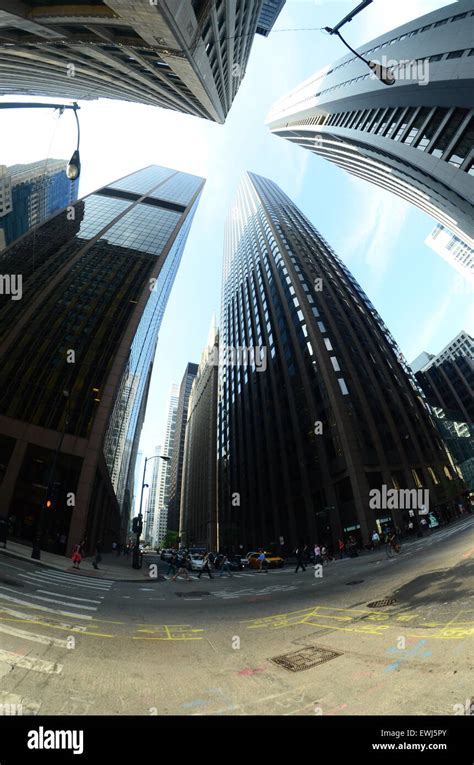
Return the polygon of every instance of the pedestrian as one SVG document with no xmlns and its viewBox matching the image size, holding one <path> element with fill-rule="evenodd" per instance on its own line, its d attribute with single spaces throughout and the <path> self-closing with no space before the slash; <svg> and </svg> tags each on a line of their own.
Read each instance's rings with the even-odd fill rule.
<svg viewBox="0 0 474 765">
<path fill-rule="evenodd" d="M 176 581 L 176 578 L 181 575 L 185 576 L 186 581 L 192 581 L 188 573 L 186 566 L 186 554 L 183 552 L 178 552 L 177 556 L 176 561 L 177 572 L 172 579 L 172 581 Z"/>
<path fill-rule="evenodd" d="M 173 577 L 176 573 L 176 551 L 172 550 L 170 559 L 169 561 L 168 570 L 166 575 L 168 576 L 172 573 Z"/>
<path fill-rule="evenodd" d="M 100 563 L 102 559 L 102 554 L 101 556 L 103 546 L 102 541 L 97 541 L 95 548 L 95 557 L 93 562 L 92 563 L 93 566 L 97 571 L 98 567 L 98 563 Z"/>
<path fill-rule="evenodd" d="M 341 559 L 344 557 L 345 551 L 345 544 L 343 540 L 344 539 L 339 538 L 338 541 L 339 555 L 339 559 Z"/>
<path fill-rule="evenodd" d="M 261 551 L 258 557 L 258 562 L 259 560 L 260 564 L 259 570 L 262 571 L 262 570 L 266 573 L 268 573 L 268 562 L 266 558 L 265 553 L 264 551 Z"/>
<path fill-rule="evenodd" d="M 211 574 L 209 565 L 210 563 L 210 553 L 206 552 L 204 556 L 203 563 L 203 565 L 198 575 L 198 578 L 200 578 L 202 573 L 207 573 L 212 580 L 213 576 Z"/>
<path fill-rule="evenodd" d="M 318 543 L 316 543 L 314 548 L 314 552 L 315 564 L 321 564 L 322 561 L 321 556 L 321 549 Z"/>
<path fill-rule="evenodd" d="M 324 544 L 321 548 L 321 559 L 323 566 L 326 562 L 327 565 L 329 561 L 328 549 Z"/>
<path fill-rule="evenodd" d="M 304 564 L 303 553 L 301 546 L 298 546 L 295 551 L 297 564 L 295 571 L 296 574 L 301 566 L 303 571 L 307 570 L 306 569 Z"/>
<path fill-rule="evenodd" d="M 374 549 L 378 548 L 380 543 L 380 537 L 377 531 L 378 530 L 374 530 L 371 537 L 372 545 Z"/>
<path fill-rule="evenodd" d="M 233 576 L 232 575 L 230 568 L 230 564 L 227 555 L 224 554 L 223 557 L 220 568 L 220 574 L 221 578 L 224 574 L 224 570 L 228 572 L 229 576 Z"/>
<path fill-rule="evenodd" d="M 81 544 L 79 543 L 75 545 L 74 546 L 72 552 L 72 557 L 73 567 L 79 569 L 82 558 L 81 548 Z"/>
</svg>

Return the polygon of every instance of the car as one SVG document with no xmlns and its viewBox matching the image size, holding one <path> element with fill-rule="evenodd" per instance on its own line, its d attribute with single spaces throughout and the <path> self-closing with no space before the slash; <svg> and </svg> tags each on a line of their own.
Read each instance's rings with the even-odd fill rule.
<svg viewBox="0 0 474 765">
<path fill-rule="evenodd" d="M 168 562 L 171 560 L 172 556 L 172 551 L 168 549 L 164 549 L 161 553 L 161 560 Z"/>
<path fill-rule="evenodd" d="M 267 562 L 268 568 L 280 568 L 284 566 L 284 560 L 279 556 L 273 553 L 265 551 L 265 555 Z M 260 562 L 258 559 L 262 552 L 251 552 L 247 554 L 248 564 L 250 568 L 256 569 L 260 569 Z"/>
<path fill-rule="evenodd" d="M 200 554 L 190 554 L 188 557 L 187 568 L 192 571 L 201 571 L 203 567 L 204 563 L 204 557 Z"/>
</svg>

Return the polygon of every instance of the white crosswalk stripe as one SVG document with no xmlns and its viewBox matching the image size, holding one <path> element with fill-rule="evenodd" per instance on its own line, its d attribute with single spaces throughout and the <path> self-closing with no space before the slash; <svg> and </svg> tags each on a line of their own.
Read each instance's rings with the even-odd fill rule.
<svg viewBox="0 0 474 765">
<path fill-rule="evenodd" d="M 73 575 L 68 577 L 52 575 L 49 573 L 44 573 L 25 574 L 18 575 L 23 579 L 25 579 L 31 582 L 37 582 L 40 584 L 52 584 L 63 587 L 67 587 L 77 589 L 81 589 L 81 588 L 96 592 L 108 592 L 112 585 L 105 585 L 94 582 L 85 582 L 82 580 L 77 580 Z"/>
<path fill-rule="evenodd" d="M 0 662 L 39 672 L 50 674 L 59 674 L 62 672 L 63 666 L 55 662 L 46 661 L 35 657 L 25 656 L 1 649 L 0 650 Z"/>
</svg>

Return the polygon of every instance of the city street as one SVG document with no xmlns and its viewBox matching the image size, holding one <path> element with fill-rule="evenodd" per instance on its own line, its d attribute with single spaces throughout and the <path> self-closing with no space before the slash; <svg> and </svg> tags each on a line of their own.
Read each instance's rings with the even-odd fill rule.
<svg viewBox="0 0 474 765">
<path fill-rule="evenodd" d="M 459 715 L 474 693 L 472 684 L 474 624 L 474 518 L 469 516 L 430 535 L 404 543 L 401 555 L 389 560 L 383 549 L 356 558 L 328 563 L 319 579 L 311 566 L 296 575 L 290 566 L 267 573 L 246 571 L 220 577 L 173 581 L 154 576 L 154 563 L 163 575 L 168 567 L 154 555 L 144 556 L 144 568 L 151 566 L 149 581 L 116 581 L 88 572 L 40 567 L 0 550 L 0 703 L 20 705 L 23 714 L 244 715 L 248 714 L 325 715 L 399 714 L 430 715 Z M 286 669 L 294 660 L 299 671 Z M 284 655 L 283 665 L 274 660 Z"/>
</svg>

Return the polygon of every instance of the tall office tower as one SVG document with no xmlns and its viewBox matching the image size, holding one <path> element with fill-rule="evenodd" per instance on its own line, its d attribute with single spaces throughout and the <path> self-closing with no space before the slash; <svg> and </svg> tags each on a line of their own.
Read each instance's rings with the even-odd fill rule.
<svg viewBox="0 0 474 765">
<path fill-rule="evenodd" d="M 219 390 L 218 457 L 218 514 L 220 544 L 226 549 L 258 549 L 259 545 L 281 546 L 287 551 L 300 542 L 328 541 L 334 545 L 344 533 L 358 534 L 365 543 L 376 522 L 394 521 L 401 530 L 408 519 L 407 510 L 369 509 L 369 489 L 428 488 L 432 505 L 445 500 L 457 488 L 458 478 L 436 431 L 425 402 L 411 372 L 375 308 L 345 266 L 305 216 L 273 182 L 249 173 L 241 184 L 226 227 L 221 326 L 220 330 L 221 356 Z M 241 349 L 258 349 L 245 357 Z"/>
<path fill-rule="evenodd" d="M 457 412 L 450 412 L 433 405 L 432 410 L 434 416 L 434 420 L 442 439 L 450 453 L 453 459 L 454 464 L 461 474 L 467 489 L 474 492 L 474 423 L 459 421 Z"/>
<path fill-rule="evenodd" d="M 461 331 L 453 340 L 416 373 L 416 378 L 430 405 L 456 414 L 458 420 L 474 423 L 474 340 L 467 332 Z"/>
<path fill-rule="evenodd" d="M 192 386 L 189 402 L 185 438 L 181 496 L 180 525 L 179 529 L 182 542 L 187 546 L 204 546 L 210 550 L 217 550 L 217 402 L 218 380 L 219 338 L 214 317 L 209 332 L 207 345 L 202 354 L 195 379 Z"/>
<path fill-rule="evenodd" d="M 424 243 L 432 249 L 454 268 L 460 275 L 474 283 L 474 248 L 469 246 L 466 242 L 462 240 L 441 224 L 437 224 Z"/>
<path fill-rule="evenodd" d="M 168 529 L 175 531 L 179 531 L 182 475 L 184 456 L 185 433 L 188 411 L 189 399 L 193 382 L 196 376 L 198 369 L 198 365 L 193 363 L 188 363 L 186 367 L 180 387 L 179 398 L 176 419 L 176 427 L 173 450 L 173 455 L 170 464 L 170 477 L 168 511 Z"/>
<path fill-rule="evenodd" d="M 257 26 L 257 33 L 267 37 L 272 29 L 278 17 L 286 2 L 286 0 L 264 0 Z"/>
<path fill-rule="evenodd" d="M 155 447 L 153 457 L 151 482 L 147 485 L 149 486 L 144 517 L 143 529 L 144 531 L 143 535 L 146 541 L 151 542 L 153 535 L 153 530 L 156 522 L 158 491 L 158 483 L 161 449 L 161 444 Z M 149 481 L 145 475 L 145 482 Z"/>
<path fill-rule="evenodd" d="M 62 209 L 72 204 L 77 200 L 79 180 L 71 181 L 66 176 L 67 161 L 50 159 L 22 165 L 18 164 L 8 167 L 0 164 L 0 251 L 31 229 Z"/>
<path fill-rule="evenodd" d="M 0 12 L 0 95 L 9 93 L 87 99 L 102 97 L 155 105 L 223 123 L 243 78 L 260 17 L 263 34 L 276 15 L 271 0 L 154 0 L 137 4 L 126 0 L 95 0 L 87 3 L 68 0 L 58 3 L 25 0 L 21 3 L 9 4 L 8 9 Z"/>
<path fill-rule="evenodd" d="M 363 61 L 350 54 L 312 76 L 274 106 L 267 119 L 271 131 L 310 150 L 356 176 L 390 191 L 415 205 L 473 247 L 474 159 L 472 149 L 474 134 L 472 95 L 474 84 L 474 13 L 472 0 L 462 0 L 421 17 L 375 39 L 357 50 L 364 57 L 394 70 L 395 83 L 390 87 L 382 83 Z"/>
<path fill-rule="evenodd" d="M 204 183 L 203 179 L 162 167 L 150 166 L 96 191 L 47 221 L 0 254 L 1 274 L 11 274 L 10 286 L 21 287 L 21 301 L 3 291 L 0 313 L 0 390 L 0 451 L 5 473 L 0 489 L 0 509 L 14 518 L 14 536 L 31 539 L 47 489 L 54 485 L 53 505 L 57 511 L 44 517 L 45 542 L 59 530 L 69 532 L 69 544 L 85 537 L 92 546 L 97 536 L 126 534 L 131 506 L 136 455 L 160 324 Z"/>
<path fill-rule="evenodd" d="M 170 459 L 168 460 L 160 460 L 159 470 L 157 499 L 155 521 L 152 535 L 153 537 L 153 544 L 156 546 L 160 545 L 165 537 L 168 529 L 168 509 L 170 474 L 170 463 L 172 458 L 175 441 L 176 421 L 179 398 L 179 385 L 173 384 L 171 388 L 166 428 L 163 440 L 163 449 L 162 454 Z"/>
</svg>

